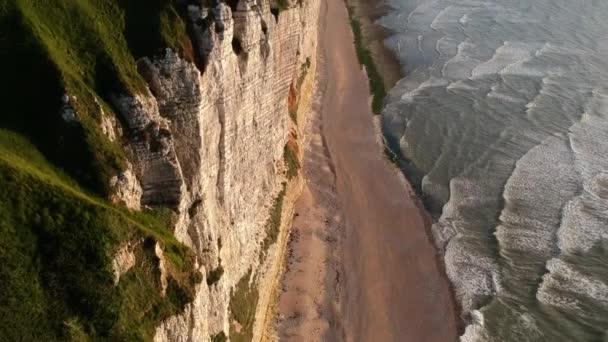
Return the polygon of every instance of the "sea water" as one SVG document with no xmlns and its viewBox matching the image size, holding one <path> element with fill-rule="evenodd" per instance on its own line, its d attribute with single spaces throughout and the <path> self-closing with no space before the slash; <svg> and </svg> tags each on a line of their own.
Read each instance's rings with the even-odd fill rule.
<svg viewBox="0 0 608 342">
<path fill-rule="evenodd" d="M 379 21 L 394 32 L 387 42 L 397 55 L 407 76 L 392 90 L 383 113 L 383 129 L 390 146 L 401 153 L 403 169 L 415 185 L 435 219 L 432 231 L 438 247 L 444 254 L 445 267 L 467 325 L 462 341 L 608 341 L 608 0 L 387 0 L 395 10 Z"/>
</svg>

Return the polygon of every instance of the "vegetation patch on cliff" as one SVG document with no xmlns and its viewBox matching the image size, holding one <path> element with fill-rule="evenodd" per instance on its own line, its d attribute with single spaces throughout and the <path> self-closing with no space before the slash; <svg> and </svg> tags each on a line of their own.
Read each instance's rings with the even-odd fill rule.
<svg viewBox="0 0 608 342">
<path fill-rule="evenodd" d="M 300 93 L 302 86 L 310 68 L 311 64 L 310 58 L 308 56 L 305 62 L 301 66 L 300 74 L 295 85 L 292 83 L 289 90 L 288 103 L 288 108 L 290 117 L 295 124 L 298 124 L 297 116 L 299 108 L 300 97 Z"/>
<path fill-rule="evenodd" d="M 229 307 L 232 320 L 230 326 L 230 340 L 234 342 L 248 342 L 252 340 L 253 334 L 253 327 L 255 319 L 255 313 L 259 297 L 257 286 L 255 281 L 251 281 L 251 277 L 252 271 L 250 270 L 246 275 L 242 277 L 233 290 L 231 295 Z"/>
<path fill-rule="evenodd" d="M 369 82 L 370 90 L 372 94 L 372 111 L 376 114 L 380 114 L 383 106 L 384 99 L 387 94 L 383 79 L 376 65 L 371 52 L 364 44 L 362 31 L 360 22 L 356 17 L 354 9 L 350 6 L 347 7 L 350 19 L 350 22 L 353 33 L 357 57 L 361 65 L 365 66 Z"/>
<path fill-rule="evenodd" d="M 284 148 L 284 161 L 286 165 L 287 169 L 286 176 L 290 180 L 294 178 L 298 175 L 298 171 L 300 167 L 300 164 L 297 153 L 298 147 L 295 138 L 291 138 L 287 143 Z"/>
<path fill-rule="evenodd" d="M 283 203 L 286 192 L 286 183 L 282 183 L 282 189 L 275 199 L 273 206 L 270 212 L 270 216 L 266 224 L 266 236 L 262 243 L 261 253 L 260 257 L 262 257 L 269 247 L 274 244 L 277 240 L 280 230 L 281 223 L 282 217 Z"/>
</svg>

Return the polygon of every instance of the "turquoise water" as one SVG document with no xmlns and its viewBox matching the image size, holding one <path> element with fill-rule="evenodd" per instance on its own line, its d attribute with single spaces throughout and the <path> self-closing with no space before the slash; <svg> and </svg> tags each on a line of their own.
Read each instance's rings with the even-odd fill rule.
<svg viewBox="0 0 608 342">
<path fill-rule="evenodd" d="M 433 231 L 438 246 L 444 254 L 446 269 L 462 308 L 467 327 L 462 341 L 608 341 L 608 1 L 524 0 L 483 1 L 391 0 L 394 11 L 379 22 L 396 32 L 387 42 L 398 55 L 407 76 L 392 91 L 383 114 L 384 132 L 391 146 L 401 152 L 403 169 L 421 193 L 435 220 Z"/>
</svg>

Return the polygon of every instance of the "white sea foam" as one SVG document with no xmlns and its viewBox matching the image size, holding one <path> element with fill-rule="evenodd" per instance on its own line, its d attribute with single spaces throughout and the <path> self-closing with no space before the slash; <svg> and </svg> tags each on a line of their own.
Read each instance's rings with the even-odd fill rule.
<svg viewBox="0 0 608 342">
<path fill-rule="evenodd" d="M 599 217 L 591 211 L 589 207 L 585 205 L 585 198 L 577 197 L 564 208 L 564 217 L 559 232 L 559 249 L 568 253 L 573 253 L 581 251 L 585 252 L 589 250 L 600 241 L 604 240 L 608 242 L 608 228 L 606 225 L 606 217 Z"/>
<path fill-rule="evenodd" d="M 498 266 L 493 258 L 467 246 L 466 241 L 462 239 L 460 233 L 448 243 L 445 253 L 446 270 L 449 278 L 454 286 L 456 296 L 460 301 L 464 312 L 468 312 L 476 307 L 480 298 L 485 298 L 496 294 L 495 284 L 498 277 Z"/>
<path fill-rule="evenodd" d="M 522 13 L 518 11 L 511 10 L 507 8 L 501 6 L 501 7 L 495 9 L 496 16 L 495 19 L 498 22 L 502 24 L 508 23 L 512 25 L 530 25 L 541 22 L 540 20 L 535 18 L 531 18 L 530 16 L 522 15 Z"/>
<path fill-rule="evenodd" d="M 594 314 L 591 312 L 585 312 L 581 298 L 585 298 L 602 305 L 608 307 L 608 284 L 604 281 L 579 272 L 575 266 L 560 259 L 554 258 L 547 263 L 547 267 L 548 273 L 543 276 L 543 280 L 537 292 L 537 299 L 545 304 L 554 306 L 574 312 L 586 318 Z"/>
<path fill-rule="evenodd" d="M 451 83 L 450 84 L 447 88 L 449 90 L 457 90 L 474 91 L 478 89 L 478 88 L 473 85 L 469 80 L 461 80 L 463 81 L 458 81 Z"/>
<path fill-rule="evenodd" d="M 507 181 L 504 192 L 505 206 L 500 217 L 502 224 L 495 230 L 502 249 L 517 249 L 543 255 L 549 256 L 557 249 L 555 235 L 561 219 L 561 212 L 562 208 L 568 200 L 576 195 L 578 188 L 577 174 L 573 166 L 573 156 L 564 137 L 551 136 L 537 146 L 529 150 L 517 163 L 515 168 Z"/>
<path fill-rule="evenodd" d="M 465 178 L 453 178 L 450 183 L 450 193 L 458 196 L 457 198 L 451 197 L 444 207 L 442 218 L 432 228 L 437 244 L 450 240 L 445 248 L 445 262 L 447 274 L 454 286 L 456 294 L 465 312 L 475 309 L 479 298 L 495 295 L 500 289 L 500 276 L 498 270 L 498 266 L 493 258 L 485 252 L 475 248 L 471 248 L 468 231 L 466 227 L 467 223 L 462 220 L 462 210 L 470 206 L 474 206 L 483 203 L 483 186 L 476 182 L 472 182 Z"/>
<path fill-rule="evenodd" d="M 501 75 L 516 75 L 523 76 L 536 77 L 540 78 L 546 75 L 543 71 L 526 65 L 527 60 L 524 60 L 517 62 L 507 66 L 502 70 L 500 72 Z"/>
<path fill-rule="evenodd" d="M 435 18 L 431 24 L 430 27 L 435 30 L 440 31 L 453 29 L 458 27 L 459 20 L 465 15 L 472 12 L 470 7 L 466 7 L 455 5 L 449 5 L 440 12 Z"/>
<path fill-rule="evenodd" d="M 481 77 L 488 75 L 497 74 L 504 70 L 509 70 L 508 67 L 515 68 L 517 64 L 521 69 L 521 64 L 533 56 L 534 52 L 536 51 L 536 47 L 528 44 L 513 42 L 504 42 L 504 44 L 496 50 L 494 56 L 488 61 L 477 66 L 472 72 L 472 77 Z"/>
<path fill-rule="evenodd" d="M 529 117 L 533 116 L 536 111 L 540 109 L 542 113 L 542 109 L 538 104 L 541 100 L 543 96 L 547 95 L 545 87 L 548 83 L 549 85 L 548 77 L 543 77 L 541 81 L 541 87 L 537 94 L 534 97 L 532 101 L 528 103 L 525 107 L 527 108 L 526 113 Z"/>
<path fill-rule="evenodd" d="M 409 103 L 413 101 L 415 96 L 416 96 L 426 88 L 437 87 L 445 87 L 449 85 L 449 81 L 445 79 L 432 76 L 429 79 L 422 83 L 415 89 L 406 93 L 401 96 L 401 100 L 405 102 L 405 103 Z"/>
<path fill-rule="evenodd" d="M 493 98 L 498 100 L 501 102 L 508 102 L 517 104 L 521 104 L 525 101 L 522 99 L 517 97 L 510 94 L 501 92 L 498 86 L 494 85 L 491 89 L 491 90 L 487 95 L 488 98 Z"/>
<path fill-rule="evenodd" d="M 534 342 L 546 340 L 546 337 L 538 326 L 537 321 L 534 316 L 528 313 L 516 311 L 511 309 L 506 309 L 510 312 L 503 313 L 509 317 L 503 317 L 503 320 L 510 320 L 517 322 L 509 324 L 509 330 L 507 336 L 492 336 L 487 329 L 488 324 L 485 323 L 485 315 L 481 324 L 475 316 L 473 321 L 466 329 L 464 334 L 460 339 L 461 342 L 502 342 L 506 340 L 522 342 Z M 475 314 L 480 311 L 474 311 Z M 491 322 L 495 324 L 499 322 Z"/>
<path fill-rule="evenodd" d="M 449 83 L 449 81 L 445 79 L 432 76 L 427 80 L 420 85 L 418 89 L 419 90 L 420 90 L 431 87 L 443 86 L 447 86 Z"/>
<path fill-rule="evenodd" d="M 449 190 L 442 184 L 438 182 L 433 181 L 431 177 L 428 174 L 423 177 L 421 184 L 423 191 L 428 194 L 432 197 L 436 199 L 441 199 L 445 201 L 449 200 Z"/>
<path fill-rule="evenodd" d="M 573 152 L 577 169 L 583 180 L 583 192 L 569 203 L 564 210 L 564 217 L 559 232 L 559 244 L 561 249 L 566 252 L 573 253 L 577 251 L 587 251 L 602 240 L 608 241 L 608 186 L 608 161 L 605 157 L 608 153 L 608 122 L 601 116 L 586 112 L 580 122 L 571 127 L 569 136 L 571 148 Z M 587 109 L 593 112 L 598 109 L 603 110 L 607 104 L 608 100 L 602 91 L 594 91 Z"/>
<path fill-rule="evenodd" d="M 419 6 L 408 15 L 406 22 L 408 26 L 413 27 L 418 27 L 420 28 L 429 27 L 436 16 L 445 6 L 441 0 L 430 0 L 428 1 L 422 1 Z"/>
<path fill-rule="evenodd" d="M 458 52 L 458 46 L 460 43 L 460 41 L 448 36 L 445 36 L 437 40 L 435 48 L 438 53 L 443 56 L 455 56 Z"/>
<path fill-rule="evenodd" d="M 478 324 L 471 324 L 466 327 L 465 332 L 460 338 L 460 342 L 491 342 L 495 341 L 488 335 L 486 328 Z"/>
<path fill-rule="evenodd" d="M 470 40 L 465 40 L 458 45 L 457 54 L 445 63 L 442 72 L 444 77 L 455 80 L 460 80 L 470 78 L 472 72 L 481 62 L 480 60 L 473 57 L 476 53 L 479 47 Z"/>
</svg>

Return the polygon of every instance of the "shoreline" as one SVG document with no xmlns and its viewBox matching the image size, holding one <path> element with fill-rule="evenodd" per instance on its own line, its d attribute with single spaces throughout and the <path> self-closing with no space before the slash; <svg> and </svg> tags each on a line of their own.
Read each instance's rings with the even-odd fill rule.
<svg viewBox="0 0 608 342">
<path fill-rule="evenodd" d="M 317 112 L 312 112 L 311 123 L 306 132 L 310 138 L 304 146 L 303 174 L 305 182 L 303 194 L 296 204 L 296 213 L 288 247 L 286 272 L 282 275 L 275 322 L 276 331 L 283 340 L 317 340 L 448 341 L 457 340 L 457 317 L 449 282 L 430 234 L 429 218 L 404 174 L 383 156 L 383 144 L 378 144 L 378 116 L 373 116 L 367 101 L 370 93 L 367 77 L 357 61 L 346 4 L 341 0 L 324 1 L 321 17 L 325 34 L 320 39 L 319 45 L 317 82 L 325 88 L 316 90 L 320 97 Z M 384 76 L 387 67 L 377 62 Z"/>
<path fill-rule="evenodd" d="M 403 71 L 400 63 L 393 51 L 383 43 L 391 35 L 391 31 L 381 25 L 376 24 L 377 20 L 390 13 L 391 7 L 385 0 L 344 0 L 353 11 L 352 15 L 360 22 L 364 38 L 363 43 L 372 53 L 374 64 L 380 69 L 388 95 L 399 80 L 403 79 L 406 75 Z M 403 179 L 403 185 L 407 190 L 424 216 L 425 226 L 430 243 L 436 246 L 432 230 L 433 221 L 430 214 L 421 199 L 419 194 L 409 181 L 408 177 L 392 158 L 392 152 L 387 148 L 381 126 L 381 115 L 378 115 L 378 119 L 375 123 L 378 136 L 378 144 L 382 149 L 381 153 L 385 153 L 391 165 Z M 435 247 L 437 251 L 437 264 L 449 286 L 453 304 L 455 310 L 454 314 L 457 319 L 458 335 L 463 335 L 466 325 L 462 317 L 462 309 L 460 303 L 456 298 L 455 291 L 445 269 L 444 255 Z"/>
<path fill-rule="evenodd" d="M 387 93 L 394 87 L 397 82 L 405 76 L 402 70 L 401 65 L 392 50 L 385 46 L 384 41 L 391 36 L 391 31 L 383 26 L 376 24 L 376 21 L 389 13 L 391 8 L 384 0 L 344 0 L 346 4 L 352 11 L 352 19 L 356 20 L 360 23 L 363 41 L 363 47 L 368 49 L 371 52 L 374 63 L 379 70 L 381 76 Z"/>
<path fill-rule="evenodd" d="M 390 13 L 391 7 L 385 0 L 343 0 L 355 11 L 352 13 L 361 24 L 364 39 L 363 44 L 372 52 L 374 64 L 380 69 L 388 95 L 397 82 L 406 76 L 402 69 L 399 61 L 392 50 L 383 43 L 391 34 L 390 30 L 376 23 L 377 20 Z M 392 160 L 394 153 L 386 145 L 381 126 L 381 114 L 376 123 L 377 134 L 379 135 L 378 142 L 390 163 L 403 179 L 403 186 L 406 188 L 424 217 L 425 227 L 429 240 L 435 247 L 437 254 L 437 264 L 449 286 L 457 322 L 458 335 L 462 335 L 466 327 L 460 302 L 456 298 L 455 289 L 448 276 L 445 268 L 444 255 L 437 249 L 433 235 L 432 228 L 433 221 L 431 216 L 421 199 L 419 194 L 410 182 L 406 173 L 397 165 L 398 161 Z"/>
</svg>

